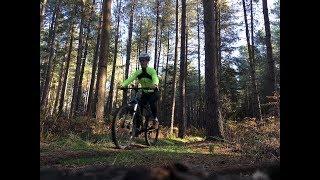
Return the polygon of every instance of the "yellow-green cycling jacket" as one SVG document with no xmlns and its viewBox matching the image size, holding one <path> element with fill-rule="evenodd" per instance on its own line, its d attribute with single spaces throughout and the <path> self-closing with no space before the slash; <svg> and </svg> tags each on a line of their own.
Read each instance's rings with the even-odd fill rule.
<svg viewBox="0 0 320 180">
<path fill-rule="evenodd" d="M 142 88 L 148 88 L 152 86 L 150 85 L 158 85 L 159 81 L 159 79 L 156 72 L 154 68 L 150 67 L 146 67 L 146 68 L 139 69 L 132 73 L 129 78 L 125 80 L 122 84 L 123 87 L 127 87 L 130 83 L 137 79 L 139 80 L 139 84 L 140 83 Z M 153 90 L 142 90 L 145 92 L 153 92 Z"/>
</svg>

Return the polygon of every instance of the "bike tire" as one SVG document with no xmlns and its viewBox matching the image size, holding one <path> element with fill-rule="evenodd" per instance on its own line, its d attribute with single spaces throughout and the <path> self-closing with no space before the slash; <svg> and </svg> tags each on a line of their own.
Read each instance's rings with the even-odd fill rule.
<svg viewBox="0 0 320 180">
<path fill-rule="evenodd" d="M 132 144 L 133 135 L 135 132 L 135 124 L 133 120 L 132 111 L 132 107 L 128 105 L 124 105 L 117 110 L 114 117 L 112 121 L 112 129 L 111 127 L 112 133 L 112 140 L 116 147 L 116 148 L 120 149 L 124 149 Z M 122 131 L 124 132 L 127 131 L 126 139 L 123 139 L 126 137 L 119 136 L 122 134 L 118 134 Z M 122 119 L 120 118 L 123 116 L 127 117 L 129 118 Z"/>
</svg>

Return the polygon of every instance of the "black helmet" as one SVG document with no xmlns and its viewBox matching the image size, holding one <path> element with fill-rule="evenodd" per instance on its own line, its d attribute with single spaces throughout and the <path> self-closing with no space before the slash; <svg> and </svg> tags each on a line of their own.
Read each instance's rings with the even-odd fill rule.
<svg viewBox="0 0 320 180">
<path fill-rule="evenodd" d="M 150 57 L 148 53 L 141 53 L 139 56 L 139 61 L 145 60 L 150 61 Z"/>
</svg>

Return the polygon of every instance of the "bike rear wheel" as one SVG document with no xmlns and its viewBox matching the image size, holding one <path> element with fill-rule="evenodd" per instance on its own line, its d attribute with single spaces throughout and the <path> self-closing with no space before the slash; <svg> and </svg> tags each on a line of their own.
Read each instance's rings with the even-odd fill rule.
<svg viewBox="0 0 320 180">
<path fill-rule="evenodd" d="M 134 118 L 134 114 L 133 107 L 128 105 L 125 105 L 120 108 L 119 108 L 114 117 L 112 123 L 112 139 L 116 147 L 120 149 L 123 149 L 131 145 L 135 131 L 135 124 L 133 120 Z"/>
</svg>

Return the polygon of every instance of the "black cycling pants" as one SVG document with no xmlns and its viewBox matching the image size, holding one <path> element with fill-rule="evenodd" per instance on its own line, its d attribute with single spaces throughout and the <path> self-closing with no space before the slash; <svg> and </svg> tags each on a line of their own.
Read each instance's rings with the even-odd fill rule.
<svg viewBox="0 0 320 180">
<path fill-rule="evenodd" d="M 157 101 L 158 101 L 160 97 L 159 92 L 157 89 L 155 92 L 147 93 L 143 92 L 141 98 L 141 103 L 142 103 L 141 105 L 142 107 L 146 105 L 149 104 L 150 106 L 150 107 L 152 114 L 153 118 L 156 118 L 157 116 Z M 144 108 L 141 108 L 141 109 L 142 110 Z"/>
</svg>

